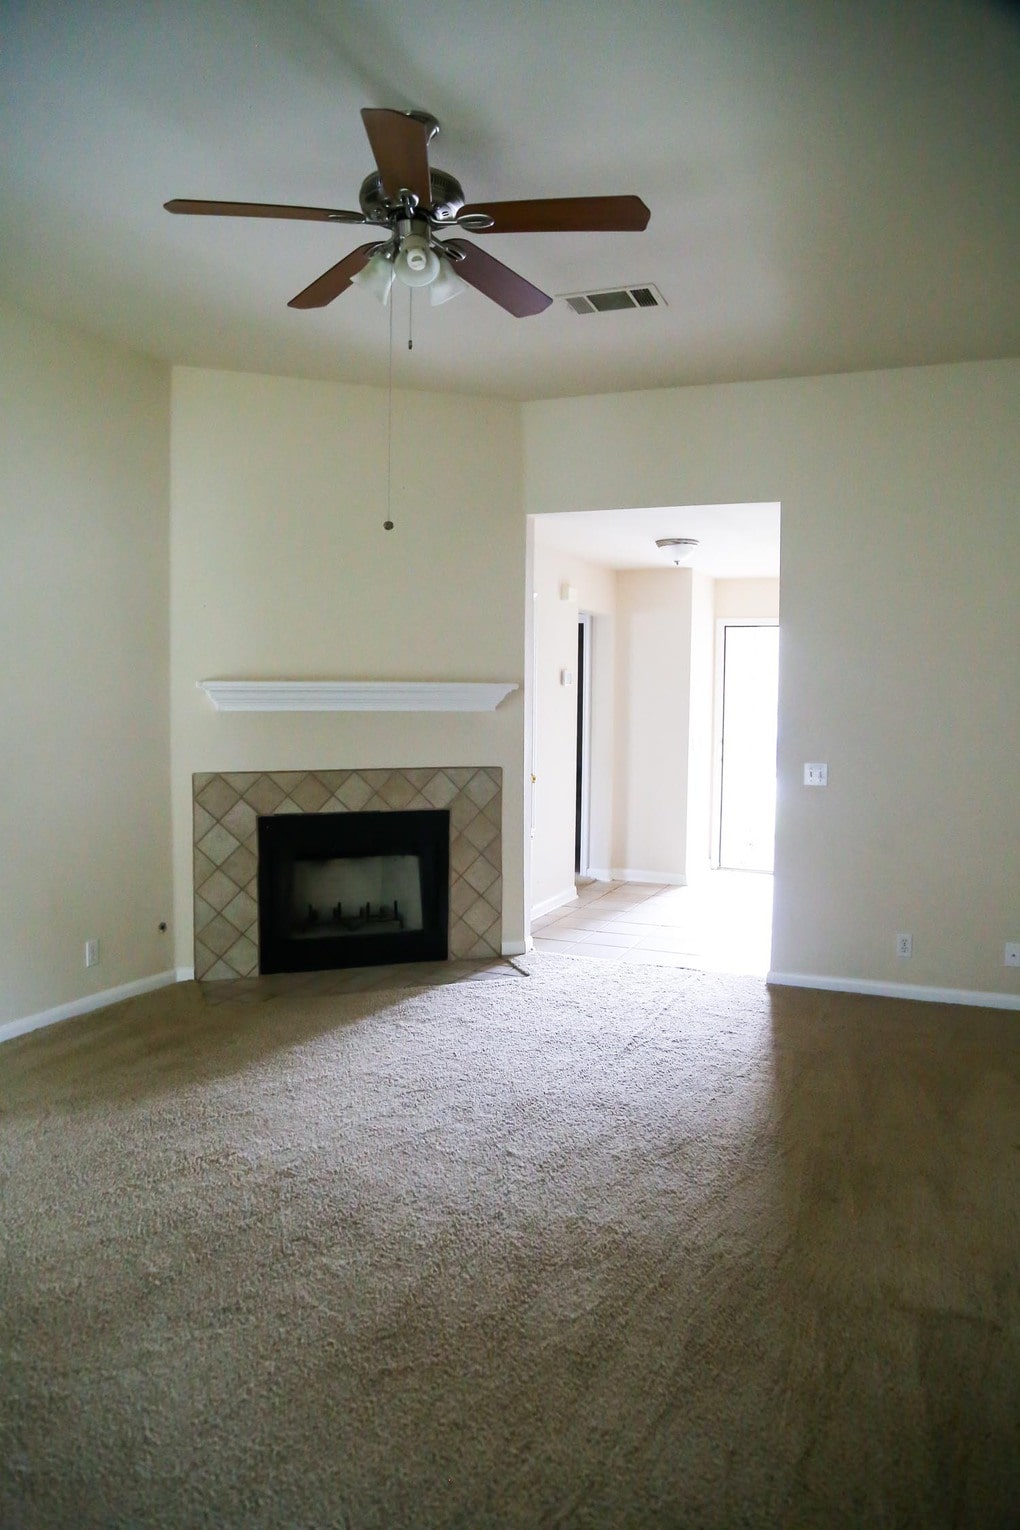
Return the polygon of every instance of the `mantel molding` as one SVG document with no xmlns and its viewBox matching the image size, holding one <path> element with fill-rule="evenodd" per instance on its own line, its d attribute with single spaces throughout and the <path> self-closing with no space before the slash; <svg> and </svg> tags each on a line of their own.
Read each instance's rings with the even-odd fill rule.
<svg viewBox="0 0 1020 1530">
<path fill-rule="evenodd" d="M 494 711 L 509 694 L 520 688 L 516 682 L 305 681 L 287 680 L 261 681 L 204 680 L 197 683 L 219 711 L 271 712 L 290 711 L 312 712 L 335 711 L 416 712 L 475 712 Z"/>
</svg>

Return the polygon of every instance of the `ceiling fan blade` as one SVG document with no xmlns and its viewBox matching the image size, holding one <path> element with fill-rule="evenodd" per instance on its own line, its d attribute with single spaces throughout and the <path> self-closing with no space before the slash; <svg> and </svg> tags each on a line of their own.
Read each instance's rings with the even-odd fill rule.
<svg viewBox="0 0 1020 1530">
<path fill-rule="evenodd" d="M 432 204 L 431 183 L 427 149 L 430 131 L 427 123 L 397 110 L 365 108 L 360 112 L 387 198 L 396 202 L 402 190 L 410 190 L 425 208 Z"/>
<path fill-rule="evenodd" d="M 357 248 L 320 276 L 288 303 L 290 307 L 301 309 L 324 307 L 349 287 L 354 276 L 360 272 L 375 251 L 383 247 L 378 241 Z"/>
<path fill-rule="evenodd" d="M 456 250 L 464 258 L 454 261 L 453 268 L 456 274 L 514 316 L 522 317 L 543 312 L 554 300 L 488 253 L 461 239 L 445 240 L 443 248 Z"/>
<path fill-rule="evenodd" d="M 224 216 L 255 217 L 365 224 L 367 220 L 361 212 L 287 205 L 179 199 L 174 199 L 164 204 L 165 209 L 173 213 Z"/>
<path fill-rule="evenodd" d="M 646 229 L 650 216 L 649 208 L 636 196 L 558 198 L 470 204 L 462 208 L 460 216 L 468 214 L 486 214 L 493 219 L 492 228 L 475 231 L 489 233 L 639 231 Z"/>
</svg>

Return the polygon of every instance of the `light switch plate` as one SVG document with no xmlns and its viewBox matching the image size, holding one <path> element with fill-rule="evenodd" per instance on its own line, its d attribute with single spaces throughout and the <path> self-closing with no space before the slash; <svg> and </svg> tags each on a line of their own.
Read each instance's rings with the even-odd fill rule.
<svg viewBox="0 0 1020 1530">
<path fill-rule="evenodd" d="M 804 763 L 804 785 L 809 786 L 827 786 L 827 763 Z"/>
</svg>

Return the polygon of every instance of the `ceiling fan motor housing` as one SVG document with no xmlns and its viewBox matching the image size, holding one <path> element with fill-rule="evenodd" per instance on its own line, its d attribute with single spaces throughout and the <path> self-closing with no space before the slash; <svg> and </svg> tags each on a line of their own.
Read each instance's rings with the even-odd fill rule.
<svg viewBox="0 0 1020 1530">
<path fill-rule="evenodd" d="M 452 223 L 463 206 L 465 201 L 463 190 L 458 180 L 447 172 L 430 167 L 431 206 L 427 211 L 429 220 L 434 223 Z M 363 181 L 359 194 L 359 202 L 364 215 L 372 221 L 385 224 L 390 224 L 394 208 L 383 190 L 381 174 L 372 171 Z"/>
</svg>

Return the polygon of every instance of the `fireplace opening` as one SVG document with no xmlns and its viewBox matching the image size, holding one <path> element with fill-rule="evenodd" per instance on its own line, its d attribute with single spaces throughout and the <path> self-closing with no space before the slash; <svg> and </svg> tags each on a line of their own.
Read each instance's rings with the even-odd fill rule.
<svg viewBox="0 0 1020 1530">
<path fill-rule="evenodd" d="M 258 818 L 259 971 L 263 974 L 446 959 L 448 954 L 449 858 L 449 811 L 410 811 L 322 814 L 289 814 Z"/>
</svg>

